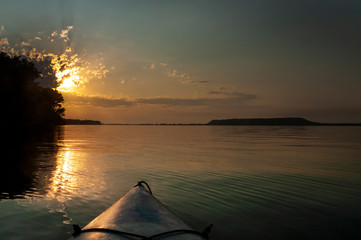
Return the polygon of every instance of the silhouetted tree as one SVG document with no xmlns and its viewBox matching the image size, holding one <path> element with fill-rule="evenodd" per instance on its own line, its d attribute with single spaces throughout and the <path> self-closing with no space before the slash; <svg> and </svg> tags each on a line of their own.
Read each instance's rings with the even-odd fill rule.
<svg viewBox="0 0 361 240">
<path fill-rule="evenodd" d="M 0 123 L 3 125 L 13 125 L 19 127 L 35 127 L 40 128 L 54 126 L 62 123 L 65 109 L 63 108 L 62 104 L 64 100 L 60 92 L 54 89 L 41 87 L 36 81 L 41 75 L 37 70 L 32 63 L 18 56 L 12 57 L 3 52 L 0 52 L 0 110 L 1 114 Z"/>
</svg>

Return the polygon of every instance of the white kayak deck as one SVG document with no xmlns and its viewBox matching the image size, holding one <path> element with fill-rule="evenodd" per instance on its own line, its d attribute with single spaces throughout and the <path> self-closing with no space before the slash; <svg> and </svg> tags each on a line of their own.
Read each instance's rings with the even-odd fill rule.
<svg viewBox="0 0 361 240">
<path fill-rule="evenodd" d="M 82 229 L 83 232 L 73 238 L 78 240 L 107 239 L 143 239 L 138 237 L 133 237 L 117 233 L 116 231 L 130 233 L 148 237 L 153 236 L 158 234 L 175 230 L 191 230 L 193 229 L 176 216 L 167 208 L 140 185 L 134 187 L 120 199 L 109 208 L 97 217 Z M 187 233 L 183 232 L 155 238 L 153 239 L 174 239 L 197 240 L 207 239 L 195 233 Z M 112 231 L 100 231 L 103 229 L 108 229 Z M 95 230 L 97 229 L 102 229 L 99 231 Z"/>
</svg>

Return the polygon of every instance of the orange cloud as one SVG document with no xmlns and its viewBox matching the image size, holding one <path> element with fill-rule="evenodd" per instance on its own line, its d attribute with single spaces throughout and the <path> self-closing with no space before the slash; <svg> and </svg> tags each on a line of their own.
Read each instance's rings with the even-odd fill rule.
<svg viewBox="0 0 361 240">
<path fill-rule="evenodd" d="M 9 45 L 8 39 L 7 38 L 4 38 L 0 39 L 0 45 Z"/>
</svg>

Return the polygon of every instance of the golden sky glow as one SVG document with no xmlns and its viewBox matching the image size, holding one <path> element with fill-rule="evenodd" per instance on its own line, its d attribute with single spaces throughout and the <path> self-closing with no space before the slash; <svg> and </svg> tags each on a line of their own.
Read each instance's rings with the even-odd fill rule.
<svg viewBox="0 0 361 240">
<path fill-rule="evenodd" d="M 12 54 L 19 53 L 35 61 L 40 69 L 45 69 L 41 62 L 52 61 L 54 73 L 49 74 L 46 68 L 42 82 L 53 88 L 51 75 L 57 76 L 60 85 L 57 89 L 65 94 L 66 117 L 96 119 L 108 123 L 181 122 L 199 122 L 204 123 L 216 118 L 278 117 L 304 117 L 314 121 L 347 122 L 361 122 L 360 77 L 360 2 L 325 1 L 315 4 L 311 1 L 275 1 L 262 0 L 256 3 L 252 1 L 178 1 L 171 4 L 158 0 L 142 2 L 134 1 L 113 1 L 109 3 L 90 1 L 8 1 L 0 10 L 0 47 Z"/>
<path fill-rule="evenodd" d="M 109 71 L 98 58 L 93 62 L 88 61 L 81 57 L 76 53 L 74 53 L 71 47 L 67 46 L 64 51 L 60 51 L 59 53 L 50 52 L 45 49 L 39 51 L 37 48 L 33 47 L 34 41 L 42 41 L 43 38 L 35 36 L 26 41 L 23 41 L 19 44 L 10 45 L 7 38 L 0 38 L 0 49 L 12 56 L 18 55 L 23 57 L 34 63 L 36 67 L 42 76 L 40 82 L 47 82 L 51 87 L 55 88 L 61 92 L 69 92 L 80 95 L 82 94 L 82 89 L 89 80 L 95 78 L 99 80 L 106 76 Z M 44 36 L 51 42 L 47 41 L 55 48 L 58 48 L 58 40 L 62 43 L 67 43 L 69 40 L 68 34 L 73 28 L 73 26 L 68 26 L 67 28 L 58 32 L 56 31 L 52 32 L 50 36 Z"/>
<path fill-rule="evenodd" d="M 56 72 L 56 76 L 59 83 L 59 86 L 56 88 L 60 91 L 65 92 L 70 92 L 74 90 L 74 88 L 81 84 L 81 79 L 79 75 L 79 68 L 81 67 L 74 66 L 72 66 L 76 64 L 75 62 L 71 62 L 67 65 L 66 65 L 65 69 L 62 69 L 61 63 L 57 62 L 54 62 L 54 68 Z"/>
</svg>

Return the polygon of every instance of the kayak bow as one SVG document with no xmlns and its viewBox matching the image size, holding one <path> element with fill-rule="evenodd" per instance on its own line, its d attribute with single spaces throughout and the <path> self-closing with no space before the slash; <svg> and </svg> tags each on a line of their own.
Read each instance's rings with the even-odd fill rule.
<svg viewBox="0 0 361 240">
<path fill-rule="evenodd" d="M 121 198 L 82 229 L 78 226 L 74 224 L 74 230 L 73 239 L 80 240 L 105 239 L 107 240 L 120 239 L 172 239 L 201 240 L 208 239 L 208 234 L 212 225 L 207 228 L 201 233 L 195 231 L 189 226 L 176 216 L 158 200 L 153 196 L 149 186 L 146 182 L 141 181 L 131 189 Z"/>
</svg>

